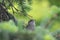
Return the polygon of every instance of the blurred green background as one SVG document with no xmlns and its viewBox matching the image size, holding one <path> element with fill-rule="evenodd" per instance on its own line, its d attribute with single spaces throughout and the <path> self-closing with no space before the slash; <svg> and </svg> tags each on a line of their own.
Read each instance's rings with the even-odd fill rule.
<svg viewBox="0 0 60 40">
<path fill-rule="evenodd" d="M 1 40 L 4 40 L 5 37 L 4 36 L 6 36 L 6 39 L 5 40 L 9 40 L 9 38 L 7 38 L 8 35 L 6 34 L 6 32 L 11 33 L 12 35 L 20 35 L 16 38 L 16 40 L 60 40 L 60 36 L 59 35 L 60 35 L 60 0 L 10 0 L 10 3 L 9 0 L 6 0 L 4 1 L 5 2 L 5 6 L 6 6 L 8 12 L 11 13 L 17 20 L 18 21 L 18 25 L 17 26 L 13 22 L 12 20 L 8 21 L 8 22 L 2 22 L 0 23 L 0 28 L 2 30 L 3 33 L 5 32 L 5 35 L 2 37 L 2 39 L 1 39 L 1 37 L 0 38 Z M 36 25 L 35 25 L 35 30 L 34 31 L 28 30 L 23 28 L 26 27 L 26 25 L 28 24 L 28 22 L 30 19 L 34 19 L 36 23 Z M 2 0 L 0 0 L 0 2 L 2 2 Z M 13 3 L 11 4 L 11 3 Z M 2 33 L 0 32 L 0 33 Z M 20 33 L 18 34 L 18 33 Z M 12 5 L 13 4 L 13 5 Z M 16 33 L 17 33 L 17 34 Z M 0 34 L 1 35 L 1 34 Z M 3 34 L 2 34 L 3 35 Z M 7 36 L 6 36 L 7 35 Z M 12 37 L 12 36 L 11 37 Z"/>
</svg>

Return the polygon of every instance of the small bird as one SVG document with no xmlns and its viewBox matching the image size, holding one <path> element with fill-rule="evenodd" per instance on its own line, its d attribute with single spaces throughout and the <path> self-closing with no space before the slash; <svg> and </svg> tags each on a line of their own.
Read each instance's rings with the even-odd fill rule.
<svg viewBox="0 0 60 40">
<path fill-rule="evenodd" d="M 26 29 L 31 30 L 33 31 L 35 27 L 35 20 L 31 19 L 28 23 L 28 26 L 27 24 Z"/>
</svg>

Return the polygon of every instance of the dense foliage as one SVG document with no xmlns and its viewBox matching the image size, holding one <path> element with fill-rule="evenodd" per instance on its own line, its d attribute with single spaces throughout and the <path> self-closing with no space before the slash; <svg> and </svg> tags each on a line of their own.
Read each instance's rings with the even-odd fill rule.
<svg viewBox="0 0 60 40">
<path fill-rule="evenodd" d="M 18 0 L 18 1 L 17 0 L 0 0 L 0 14 L 3 14 L 3 16 L 2 15 L 0 15 L 0 20 L 2 21 L 0 22 L 0 40 L 60 40 L 60 7 L 59 6 L 60 6 L 60 4 L 59 1 L 56 0 L 47 0 L 45 1 L 45 0 L 36 0 L 34 1 L 34 0 Z M 34 30 L 29 30 L 29 29 L 26 29 L 27 25 L 29 24 L 28 20 L 33 19 L 36 21 L 36 24 L 34 24 L 35 26 L 34 26 Z M 51 5 L 53 5 L 47 8 L 45 4 L 42 3 L 47 1 L 50 2 Z M 12 19 L 10 19 L 9 21 L 5 21 L 5 18 L 6 18 L 6 20 L 8 19 L 8 17 L 6 18 L 6 16 L 9 16 L 10 15 L 10 16 Z M 30 10 L 31 11 L 31 10 L 33 11 L 34 10 L 34 12 L 32 12 L 32 14 L 31 15 L 33 15 L 33 16 L 31 16 L 28 14 Z M 16 22 L 14 22 L 15 20 L 14 18 L 16 17 L 17 20 L 17 27 L 16 24 L 15 24 Z M 34 16 L 36 9 L 39 10 L 36 12 L 36 15 Z M 11 17 L 11 15 L 10 14 L 14 14 L 12 16 L 14 16 L 14 18 Z M 44 10 L 46 11 L 46 10 L 48 10 L 47 12 L 44 12 Z M 42 7 L 39 9 L 39 8 L 37 8 L 39 6 L 39 7 Z M 44 16 L 44 13 L 46 13 L 46 15 Z M 41 19 L 40 18 L 38 19 L 38 17 L 41 17 Z M 7 15 L 7 11 L 9 15 Z M 34 18 L 36 16 L 36 20 Z M 40 13 L 41 11 L 42 10 L 42 13 Z M 43 15 L 42 17 L 41 14 Z M 35 7 L 34 5 L 36 5 Z M 33 8 L 31 6 L 33 6 Z M 14 19 L 13 21 L 12 19 Z M 33 25 L 32 23 L 31 25 Z M 37 4 L 40 3 L 40 4 Z M 53 1 L 55 1 L 53 2 Z M 37 3 L 37 2 L 39 2 Z M 32 5 L 32 4 L 34 4 Z M 37 17 L 37 16 L 39 16 Z M 18 17 L 20 17 L 18 18 Z M 52 3 L 52 4 L 51 4 Z M 42 5 L 41 4 L 42 4 Z M 39 5 L 40 5 L 40 6 Z M 45 7 L 44 6 L 45 6 Z M 44 7 L 44 8 L 43 7 Z M 45 7 L 46 7 L 46 8 Z M 35 8 L 36 8 L 36 9 Z M 44 9 L 45 8 L 45 9 Z M 42 9 L 43 9 L 43 10 Z M 49 9 L 49 10 L 48 9 Z M 34 14 L 33 13 L 34 13 Z M 39 13 L 39 14 L 38 13 Z M 6 14 L 6 15 L 5 15 Z M 3 16 L 4 16 L 4 17 Z M 44 16 L 44 17 L 43 16 Z M 2 19 L 2 20 L 1 20 Z M 27 23 L 28 22 L 28 23 Z"/>
</svg>

